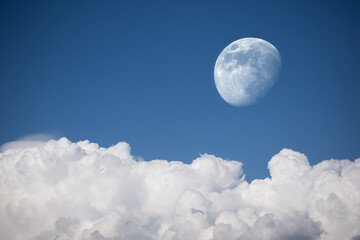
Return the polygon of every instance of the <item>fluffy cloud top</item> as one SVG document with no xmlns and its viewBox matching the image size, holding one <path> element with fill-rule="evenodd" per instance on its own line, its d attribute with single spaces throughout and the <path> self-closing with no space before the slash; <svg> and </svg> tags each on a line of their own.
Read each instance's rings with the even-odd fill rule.
<svg viewBox="0 0 360 240">
<path fill-rule="evenodd" d="M 271 178 L 255 180 L 249 183 L 244 180 L 240 162 L 226 160 L 205 154 L 194 160 L 192 164 L 155 160 L 148 162 L 138 160 L 131 155 L 129 144 L 122 142 L 109 148 L 101 148 L 96 144 L 85 141 L 73 143 L 64 138 L 56 141 L 51 140 L 42 144 L 8 145 L 0 155 L 0 239 L 26 239 L 47 240 L 82 239 L 86 240 L 145 239 L 178 240 L 182 239 L 219 240 L 258 240 L 277 240 L 344 239 L 355 240 L 360 239 L 360 158 L 354 161 L 342 160 L 332 160 L 324 161 L 311 167 L 305 155 L 288 149 L 283 150 L 272 158 L 268 165 Z"/>
</svg>

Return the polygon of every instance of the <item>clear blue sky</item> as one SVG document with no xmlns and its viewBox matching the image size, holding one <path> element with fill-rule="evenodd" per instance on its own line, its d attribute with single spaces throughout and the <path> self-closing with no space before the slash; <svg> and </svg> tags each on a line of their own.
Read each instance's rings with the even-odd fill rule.
<svg viewBox="0 0 360 240">
<path fill-rule="evenodd" d="M 157 158 L 190 162 L 201 153 L 207 153 L 243 162 L 248 179 L 267 177 L 267 161 L 284 147 L 305 153 L 312 164 L 328 158 L 345 158 L 353 160 L 360 156 L 360 1 L 195 1 L 60 1 L 0 1 L 0 145 L 30 134 L 47 133 L 64 136 L 73 141 L 88 139 L 103 146 L 109 146 L 120 141 L 126 141 L 131 145 L 133 154 L 148 160 Z M 217 56 L 229 43 L 242 37 L 258 37 L 268 41 L 278 48 L 282 58 L 282 67 L 279 79 L 264 100 L 250 107 L 236 108 L 226 103 L 216 91 L 213 76 L 213 69 Z"/>
</svg>

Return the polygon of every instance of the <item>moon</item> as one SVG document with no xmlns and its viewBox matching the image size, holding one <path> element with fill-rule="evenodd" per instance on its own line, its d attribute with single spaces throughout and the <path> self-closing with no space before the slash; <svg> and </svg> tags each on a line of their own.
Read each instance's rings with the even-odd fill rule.
<svg viewBox="0 0 360 240">
<path fill-rule="evenodd" d="M 262 39 L 256 38 L 243 38 L 233 42 L 226 47 L 217 58 L 214 70 L 214 76 L 216 88 L 223 99 L 228 103 L 234 106 L 240 107 L 253 104 L 264 98 L 264 97 L 274 84 L 281 68 L 281 59 L 279 51 L 270 43 Z"/>
</svg>

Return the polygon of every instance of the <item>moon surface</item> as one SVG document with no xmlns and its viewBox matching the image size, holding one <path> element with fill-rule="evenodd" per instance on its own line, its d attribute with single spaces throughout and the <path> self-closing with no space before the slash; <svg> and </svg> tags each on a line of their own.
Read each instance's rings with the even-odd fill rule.
<svg viewBox="0 0 360 240">
<path fill-rule="evenodd" d="M 215 65 L 214 72 L 215 85 L 219 93 L 224 100 L 231 105 L 240 107 L 252 104 L 262 99 L 271 88 L 275 82 L 281 67 L 281 58 L 277 49 L 270 43 L 262 39 L 256 38 L 242 38 L 231 43 L 224 49 L 218 57 Z"/>
</svg>

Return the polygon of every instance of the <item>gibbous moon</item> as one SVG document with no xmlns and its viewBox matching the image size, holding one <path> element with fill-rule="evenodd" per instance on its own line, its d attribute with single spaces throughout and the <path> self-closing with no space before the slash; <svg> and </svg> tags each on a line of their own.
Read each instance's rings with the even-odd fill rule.
<svg viewBox="0 0 360 240">
<path fill-rule="evenodd" d="M 228 103 L 234 106 L 246 106 L 254 103 L 262 99 L 271 88 L 276 80 L 281 66 L 281 59 L 278 50 L 270 43 L 264 40 L 257 38 L 243 38 L 230 43 L 221 53 L 217 59 L 214 70 L 214 77 L 217 90 L 223 99 Z"/>
</svg>

